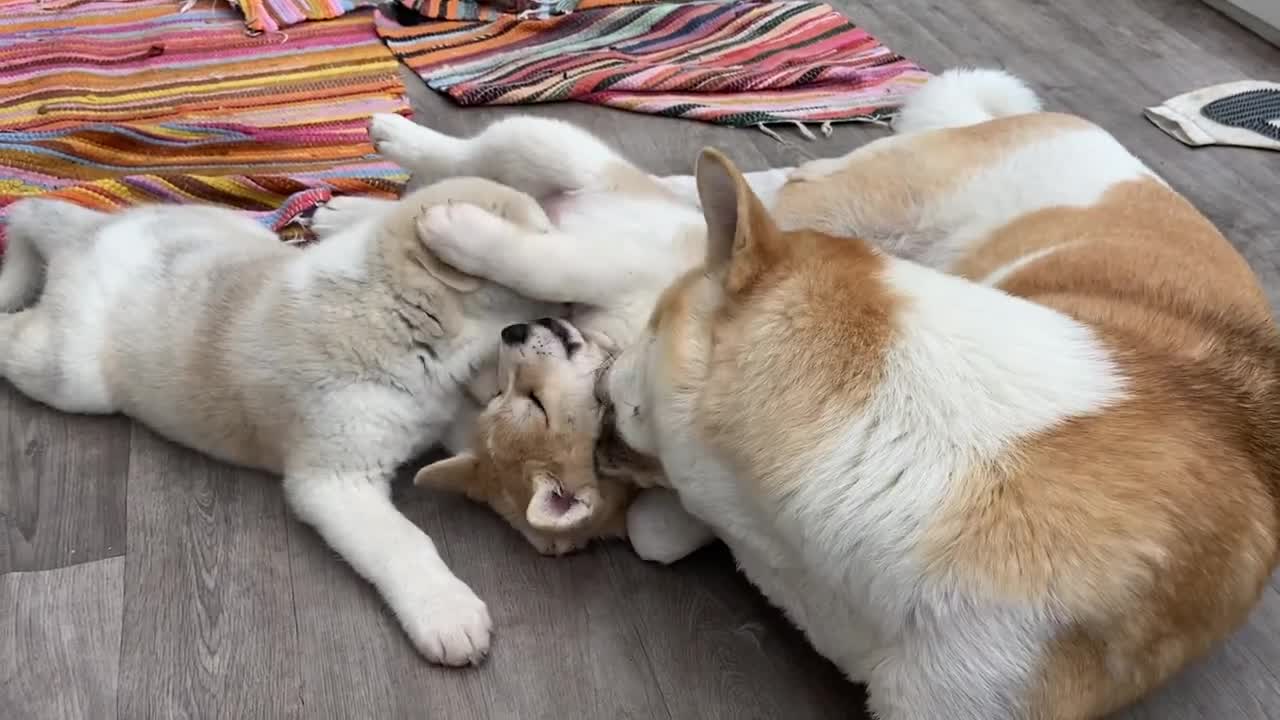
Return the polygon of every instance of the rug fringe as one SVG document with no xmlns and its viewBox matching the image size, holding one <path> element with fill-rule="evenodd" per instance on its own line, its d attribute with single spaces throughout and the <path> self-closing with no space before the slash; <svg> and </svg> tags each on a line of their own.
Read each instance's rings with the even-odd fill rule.
<svg viewBox="0 0 1280 720">
<path fill-rule="evenodd" d="M 870 115 L 837 120 L 828 120 L 819 124 L 819 132 L 824 137 L 831 137 L 834 123 L 858 123 L 871 124 L 889 128 L 896 113 L 891 112 L 877 112 Z M 787 143 L 778 132 L 772 129 L 770 125 L 794 125 L 803 137 L 811 141 L 817 140 L 816 134 L 807 126 L 817 123 L 806 123 L 800 120 L 779 119 L 757 123 L 753 126 L 783 144 Z"/>
</svg>

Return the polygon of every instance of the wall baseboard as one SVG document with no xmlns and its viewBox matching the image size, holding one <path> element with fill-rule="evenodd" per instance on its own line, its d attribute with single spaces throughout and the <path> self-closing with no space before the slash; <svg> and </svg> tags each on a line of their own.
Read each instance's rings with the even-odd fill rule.
<svg viewBox="0 0 1280 720">
<path fill-rule="evenodd" d="M 1201 0 L 1206 4 L 1216 9 L 1273 44 L 1280 47 L 1280 3 L 1275 0 Z"/>
</svg>

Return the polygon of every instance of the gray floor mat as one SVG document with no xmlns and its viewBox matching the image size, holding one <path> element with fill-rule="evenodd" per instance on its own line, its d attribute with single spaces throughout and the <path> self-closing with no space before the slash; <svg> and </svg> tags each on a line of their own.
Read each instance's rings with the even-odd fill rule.
<svg viewBox="0 0 1280 720">
<path fill-rule="evenodd" d="M 1201 110 L 1202 114 L 1209 119 L 1224 125 L 1251 130 L 1273 140 L 1280 141 L 1280 90 L 1272 89 L 1258 89 L 1234 94 L 1206 104 Z"/>
</svg>

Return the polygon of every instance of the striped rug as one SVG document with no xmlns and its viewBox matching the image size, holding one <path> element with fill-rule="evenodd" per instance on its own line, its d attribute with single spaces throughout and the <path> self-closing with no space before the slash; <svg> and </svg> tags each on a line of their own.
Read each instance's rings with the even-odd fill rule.
<svg viewBox="0 0 1280 720">
<path fill-rule="evenodd" d="M 827 130 L 833 122 L 879 119 L 928 78 L 926 71 L 891 50 L 826 4 L 807 2 L 691 2 L 576 9 L 573 13 L 532 21 L 505 14 L 484 22 L 446 21 L 404 25 L 378 15 L 378 30 L 392 51 L 436 89 L 462 105 L 526 104 L 572 100 L 650 114 L 686 118 L 735 127 L 817 123 Z M 446 11 L 464 0 L 422 0 L 424 12 L 438 6 Z"/>
<path fill-rule="evenodd" d="M 456 20 L 493 20 L 506 15 L 527 19 L 545 18 L 583 9 L 654 2 L 656 0 L 227 0 L 243 11 L 247 27 L 254 32 L 273 32 L 304 21 L 334 18 L 357 9 L 382 5 L 397 4 L 411 14 L 426 18 Z"/>
<path fill-rule="evenodd" d="M 246 35 L 243 18 L 226 4 L 200 0 L 183 11 L 184 0 L 0 0 L 0 211 L 18 197 L 50 192 L 104 210 L 150 201 L 201 201 L 233 206 L 259 214 L 263 222 L 279 229 L 334 191 L 392 194 L 405 177 L 399 168 L 376 157 L 364 130 L 370 113 L 408 112 L 396 61 L 376 35 L 369 12 L 349 14 L 329 22 L 300 24 L 285 35 Z"/>
</svg>

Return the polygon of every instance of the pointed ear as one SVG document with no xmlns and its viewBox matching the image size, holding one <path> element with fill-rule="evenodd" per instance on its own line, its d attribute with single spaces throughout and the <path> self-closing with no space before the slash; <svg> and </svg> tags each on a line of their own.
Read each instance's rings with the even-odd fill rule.
<svg viewBox="0 0 1280 720">
<path fill-rule="evenodd" d="M 576 493 L 567 490 L 547 474 L 542 472 L 536 472 L 532 478 L 534 491 L 526 511 L 526 519 L 534 529 L 546 532 L 562 532 L 576 529 L 590 520 L 598 504 L 598 491 L 594 488 L 588 487 Z"/>
<path fill-rule="evenodd" d="M 700 154 L 695 171 L 699 197 L 707 227 L 707 245 L 706 268 L 708 272 L 716 273 L 728 268 L 725 280 L 727 289 L 734 292 L 746 285 L 771 258 L 771 249 L 777 231 L 768 212 L 730 159 L 716 149 L 706 148 Z"/>
<path fill-rule="evenodd" d="M 450 492 L 466 494 L 474 490 L 474 481 L 477 471 L 478 463 L 474 453 L 466 452 L 431 464 L 419 470 L 414 477 L 414 486 L 424 486 Z"/>
</svg>

